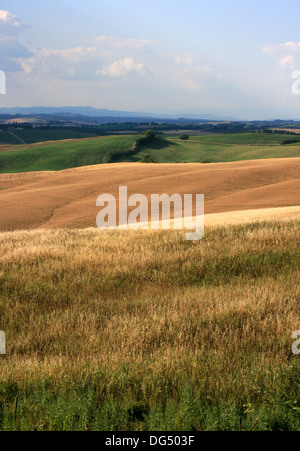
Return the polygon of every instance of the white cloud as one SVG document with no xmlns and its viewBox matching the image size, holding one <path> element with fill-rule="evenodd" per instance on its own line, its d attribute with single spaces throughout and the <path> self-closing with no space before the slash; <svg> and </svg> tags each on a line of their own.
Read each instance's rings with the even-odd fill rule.
<svg viewBox="0 0 300 451">
<path fill-rule="evenodd" d="M 93 40 L 88 47 L 81 46 L 73 48 L 60 50 L 52 49 L 53 50 L 46 49 L 36 50 L 31 58 L 20 58 L 20 63 L 23 69 L 29 74 L 49 75 L 50 76 L 68 80 L 92 80 L 99 79 L 99 76 L 112 78 L 111 79 L 123 77 L 130 75 L 145 75 L 151 72 L 147 68 L 148 55 L 144 46 L 150 45 L 150 41 L 127 39 L 123 40 L 112 37 L 103 36 Z"/>
<path fill-rule="evenodd" d="M 158 43 L 156 41 L 146 40 L 139 40 L 127 38 L 122 39 L 114 37 L 106 36 L 100 36 L 95 39 L 96 45 L 102 47 L 106 47 L 117 50 L 122 50 L 126 49 L 135 50 L 146 48 L 150 48 Z"/>
<path fill-rule="evenodd" d="M 0 69 L 9 72 L 17 72 L 22 70 L 21 66 L 18 61 L 19 57 L 25 59 L 31 57 L 32 53 L 17 40 L 18 34 L 26 28 L 18 18 L 14 15 L 7 11 L 0 10 Z"/>
<path fill-rule="evenodd" d="M 205 87 L 212 82 L 219 83 L 218 78 L 220 74 L 216 72 L 208 65 L 200 65 L 182 64 L 174 63 L 174 57 L 164 61 L 164 65 L 160 65 L 153 68 L 152 72 L 155 78 L 164 82 L 168 86 L 172 86 L 176 89 L 185 91 L 202 92 Z"/>
<path fill-rule="evenodd" d="M 288 42 L 281 44 L 268 44 L 263 48 L 263 52 L 272 56 L 278 62 L 279 66 L 283 67 L 287 67 L 291 69 L 296 69 L 294 68 L 300 67 L 300 42 Z"/>
<path fill-rule="evenodd" d="M 285 67 L 287 66 L 293 68 L 296 66 L 296 62 L 295 57 L 291 55 L 287 55 L 279 60 L 279 62 L 280 66 Z"/>
<path fill-rule="evenodd" d="M 90 80 L 96 77 L 96 73 L 111 56 L 110 52 L 102 51 L 94 47 L 75 47 L 77 48 L 58 50 L 50 50 L 46 49 L 36 50 L 31 58 L 21 59 L 19 61 L 24 71 L 29 74 L 38 74 L 42 76 L 48 75 L 53 78 L 59 78 L 69 80 Z"/>
<path fill-rule="evenodd" d="M 34 98 L 49 99 L 48 103 L 52 105 L 55 100 L 61 103 L 70 103 L 70 98 L 75 103 L 88 103 L 95 105 L 97 94 L 103 103 L 105 97 L 110 103 L 106 106 L 119 107 L 111 102 L 130 102 L 134 99 L 142 104 L 136 108 L 142 108 L 143 102 L 147 101 L 154 106 L 156 101 L 161 102 L 162 97 L 169 96 L 175 103 L 177 98 L 188 98 L 195 103 L 209 96 L 208 92 L 215 92 L 215 86 L 223 83 L 218 74 L 209 65 L 202 61 L 200 55 L 186 52 L 178 55 L 162 50 L 162 46 L 158 42 L 144 39 L 119 38 L 112 36 L 98 36 L 87 43 L 72 48 L 54 49 L 49 48 L 37 49 L 30 52 L 18 41 L 17 36 L 24 27 L 21 21 L 13 15 L 2 13 L 0 17 L 0 24 L 6 22 L 11 28 L 11 33 L 9 38 L 5 40 L 0 37 L 0 70 L 5 57 L 6 65 L 12 71 L 23 71 L 14 79 L 24 86 L 22 92 L 30 93 L 30 103 L 34 102 Z"/>
<path fill-rule="evenodd" d="M 180 54 L 182 55 L 178 55 L 175 59 L 175 63 L 178 64 L 187 65 L 191 65 L 195 64 L 195 63 L 197 59 L 197 55 L 193 54 Z"/>
<path fill-rule="evenodd" d="M 25 27 L 20 20 L 14 15 L 9 12 L 4 10 L 0 10 L 0 36 L 3 37 L 14 37 L 22 31 Z"/>
<path fill-rule="evenodd" d="M 117 77 L 126 76 L 129 72 L 134 72 L 140 75 L 146 75 L 146 66 L 141 63 L 135 63 L 133 58 L 128 57 L 114 62 L 108 66 L 104 67 L 103 71 L 97 71 L 98 75 L 102 74 L 103 75 L 107 75 L 113 78 Z"/>
</svg>

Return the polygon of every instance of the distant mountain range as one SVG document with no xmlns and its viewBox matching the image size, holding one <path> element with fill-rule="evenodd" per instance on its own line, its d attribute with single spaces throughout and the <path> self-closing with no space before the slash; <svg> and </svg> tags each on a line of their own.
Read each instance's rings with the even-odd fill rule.
<svg viewBox="0 0 300 451">
<path fill-rule="evenodd" d="M 0 114 L 4 114 L 39 115 L 48 115 L 52 114 L 57 116 L 59 115 L 66 116 L 67 114 L 79 116 L 78 115 L 94 117 L 151 117 L 151 115 L 144 113 L 134 113 L 130 112 L 116 111 L 104 109 L 96 109 L 88 106 L 86 107 L 33 107 L 25 108 L 21 107 L 7 108 L 0 108 Z"/>
<path fill-rule="evenodd" d="M 212 114 L 198 113 L 199 114 L 191 113 L 180 113 L 176 114 L 172 113 L 170 114 L 162 113 L 164 114 L 157 113 L 131 112 L 119 111 L 104 109 L 97 109 L 89 106 L 83 107 L 31 107 L 25 108 L 21 107 L 7 108 L 0 108 L 0 114 L 5 115 L 49 115 L 62 116 L 66 117 L 66 115 L 75 116 L 95 117 L 99 118 L 103 117 L 108 118 L 108 117 L 115 118 L 143 118 L 151 120 L 156 119 L 175 119 L 212 120 L 219 121 L 226 120 L 233 121 L 238 119 L 231 117 L 223 117 Z"/>
<path fill-rule="evenodd" d="M 185 121 L 189 119 L 192 121 L 227 121 L 236 122 L 259 121 L 290 120 L 299 121 L 299 111 L 295 110 L 291 115 L 284 111 L 266 110 L 260 110 L 243 108 L 231 109 L 221 109 L 217 108 L 209 109 L 194 109 L 194 108 L 183 110 L 162 110 L 159 113 L 154 110 L 150 112 L 136 112 L 120 111 L 105 109 L 99 109 L 88 106 L 44 107 L 37 106 L 35 107 L 22 107 L 0 108 L 0 115 L 45 116 L 51 116 L 60 117 L 74 119 L 74 117 L 97 118 L 99 121 L 101 118 L 112 119 L 112 122 L 118 122 L 121 118 L 123 123 L 127 119 L 133 121 L 142 122 L 142 120 L 148 121 L 169 120 Z"/>
</svg>

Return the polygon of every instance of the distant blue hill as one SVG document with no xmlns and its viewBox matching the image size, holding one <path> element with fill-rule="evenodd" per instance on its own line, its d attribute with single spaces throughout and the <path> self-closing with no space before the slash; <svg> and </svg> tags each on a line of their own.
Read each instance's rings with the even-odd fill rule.
<svg viewBox="0 0 300 451">
<path fill-rule="evenodd" d="M 35 107 L 26 107 L 0 108 L 0 115 L 50 115 L 57 116 L 80 116 L 94 118 L 111 118 L 146 119 L 146 121 L 156 121 L 160 119 L 165 120 L 189 120 L 196 121 L 200 120 L 207 121 L 230 121 L 234 122 L 255 121 L 265 121 L 272 122 L 276 119 L 283 121 L 299 121 L 299 112 L 295 111 L 291 114 L 278 111 L 268 110 L 258 110 L 242 108 L 220 109 L 221 108 L 207 109 L 187 109 L 183 111 L 177 110 L 166 110 L 146 112 L 136 112 L 120 111 L 105 109 L 99 109 L 88 106 L 78 106 L 74 107 L 70 106 L 60 107 L 45 107 L 37 106 Z"/>
<path fill-rule="evenodd" d="M 26 108 L 22 107 L 6 108 L 0 108 L 0 114 L 7 115 L 7 114 L 14 115 L 48 115 L 63 116 L 70 115 L 75 116 L 96 117 L 100 118 L 102 117 L 109 118 L 107 117 L 116 118 L 143 118 L 151 120 L 156 119 L 174 119 L 211 120 L 215 121 L 228 120 L 236 120 L 235 118 L 218 116 L 213 114 L 197 113 L 199 114 L 191 113 L 180 113 L 176 114 L 172 113 L 168 114 L 155 113 L 133 112 L 118 111 L 105 109 L 97 109 L 89 106 L 83 107 L 42 107 L 36 106 L 38 107 L 30 107 Z"/>
<path fill-rule="evenodd" d="M 33 107 L 25 108 L 21 107 L 7 108 L 0 108 L 0 114 L 4 114 L 39 115 L 64 115 L 68 114 L 73 115 L 78 115 L 94 117 L 152 117 L 154 116 L 146 113 L 134 113 L 130 112 L 116 111 L 104 109 L 96 109 L 88 106 L 86 107 Z"/>
</svg>

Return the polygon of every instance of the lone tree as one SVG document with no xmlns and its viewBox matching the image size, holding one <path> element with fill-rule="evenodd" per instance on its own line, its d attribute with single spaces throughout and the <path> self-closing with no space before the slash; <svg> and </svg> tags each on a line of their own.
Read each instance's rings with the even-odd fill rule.
<svg viewBox="0 0 300 451">
<path fill-rule="evenodd" d="M 156 163 L 154 159 L 152 158 L 150 154 L 145 154 L 147 155 L 144 155 L 142 159 L 140 161 L 143 163 Z"/>
<path fill-rule="evenodd" d="M 191 138 L 186 134 L 181 134 L 179 137 L 179 139 L 185 141 L 187 141 Z"/>
<path fill-rule="evenodd" d="M 150 140 L 154 139 L 156 135 L 155 131 L 154 131 L 150 129 L 151 130 L 147 130 L 140 133 L 140 135 L 141 135 L 148 138 Z"/>
</svg>

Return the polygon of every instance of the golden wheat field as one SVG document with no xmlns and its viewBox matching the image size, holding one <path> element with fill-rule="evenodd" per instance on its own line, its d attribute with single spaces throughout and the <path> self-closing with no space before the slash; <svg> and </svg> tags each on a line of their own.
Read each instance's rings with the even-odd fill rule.
<svg viewBox="0 0 300 451">
<path fill-rule="evenodd" d="M 0 328 L 6 331 L 8 344 L 7 355 L 1 359 L 0 372 L 1 429 L 7 430 L 223 430 L 299 430 L 299 359 L 291 353 L 291 333 L 299 328 L 299 302 L 300 222 L 296 220 L 256 223 L 240 226 L 208 228 L 204 239 L 199 242 L 187 242 L 183 231 L 133 232 L 64 229 L 0 233 Z"/>
<path fill-rule="evenodd" d="M 0 175 L 0 330 L 6 331 L 7 355 L 0 358 L 0 430 L 146 430 L 195 431 L 212 430 L 300 430 L 299 407 L 299 358 L 292 353 L 292 333 L 300 328 L 299 302 L 300 258 L 300 158 L 217 164 L 160 165 L 122 164 L 94 166 L 58 172 L 13 174 Z M 127 185 L 129 194 L 174 193 L 205 194 L 205 237 L 199 242 L 186 242 L 184 231 L 100 231 L 95 228 L 97 195 L 104 193 L 118 194 L 119 185 Z"/>
<path fill-rule="evenodd" d="M 210 214 L 252 210 L 300 206 L 300 158 L 285 159 L 263 160 L 230 163 L 208 164 L 172 164 L 158 165 L 128 164 L 100 165 L 73 169 L 57 172 L 44 172 L 0 175 L 0 230 L 7 231 L 22 229 L 45 228 L 82 228 L 95 227 L 97 211 L 96 200 L 99 195 L 107 193 L 112 194 L 118 199 L 118 190 L 121 185 L 128 185 L 128 195 L 139 193 L 149 196 L 154 193 L 181 194 L 205 194 L 205 214 Z M 266 211 L 265 219 L 269 216 Z"/>
<path fill-rule="evenodd" d="M 100 432 L 99 446 L 141 449 L 149 447 L 203 448 L 202 432 L 300 432 L 300 73 L 299 2 L 253 1 L 164 1 L 79 0 L 40 2 L 33 0 L 4 0 L 0 6 L 0 432 Z"/>
</svg>

